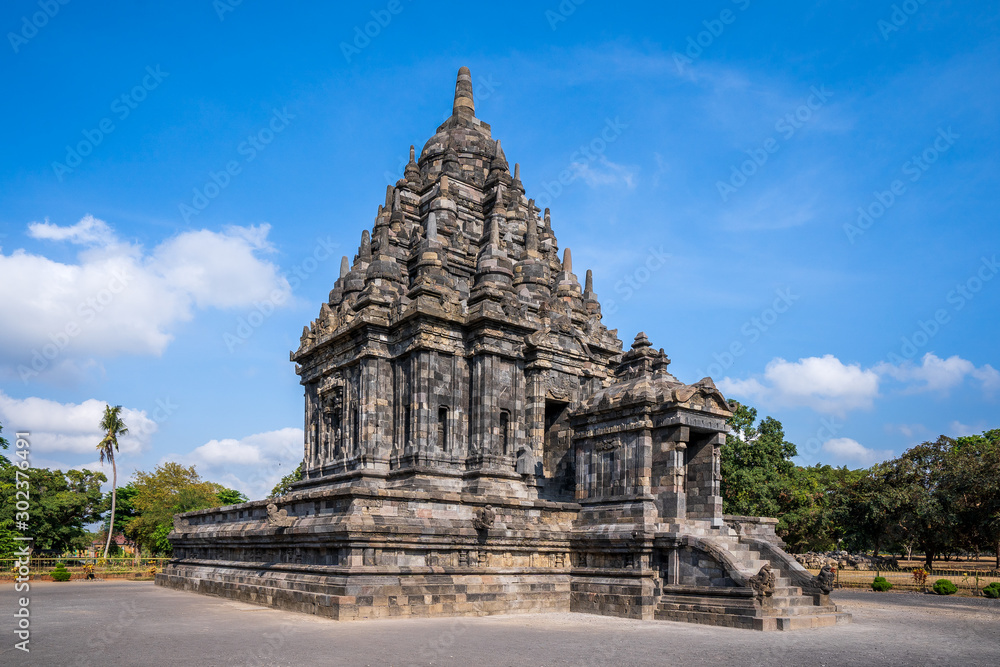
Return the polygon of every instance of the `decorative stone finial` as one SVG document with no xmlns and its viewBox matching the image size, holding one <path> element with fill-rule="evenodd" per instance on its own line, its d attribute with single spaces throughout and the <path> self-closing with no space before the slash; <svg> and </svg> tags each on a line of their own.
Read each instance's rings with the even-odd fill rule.
<svg viewBox="0 0 1000 667">
<path fill-rule="evenodd" d="M 389 209 L 393 201 L 393 195 L 395 189 L 393 185 L 387 185 L 386 190 L 386 195 L 383 209 Z"/>
<path fill-rule="evenodd" d="M 453 108 L 453 115 L 464 115 L 475 116 L 475 110 L 473 96 L 473 91 L 470 70 L 464 66 L 458 70 Z"/>
<path fill-rule="evenodd" d="M 492 215 L 498 215 L 506 218 L 506 211 L 504 199 L 505 190 L 502 182 L 498 182 L 497 184 L 495 196 L 492 209 Z"/>
<path fill-rule="evenodd" d="M 544 226 L 547 231 L 551 231 L 550 209 L 546 207 L 544 210 L 544 214 L 543 218 L 544 222 Z"/>
<path fill-rule="evenodd" d="M 593 293 L 593 278 L 591 269 L 587 269 L 586 273 L 585 284 L 585 293 Z"/>
<path fill-rule="evenodd" d="M 530 252 L 537 252 L 538 247 L 537 224 L 534 214 L 529 211 L 528 218 L 526 222 L 526 250 Z"/>
<path fill-rule="evenodd" d="M 428 215 L 426 233 L 428 242 L 433 242 L 437 241 L 437 236 L 438 232 L 437 228 L 436 213 L 432 210 Z"/>
<path fill-rule="evenodd" d="M 495 149 L 490 168 L 492 173 L 505 173 L 509 172 L 509 166 L 503 152 L 500 140 L 497 140 L 495 144 Z"/>
<path fill-rule="evenodd" d="M 499 219 L 493 215 L 490 220 L 490 244 L 497 248 L 500 248 L 500 226 Z"/>
<path fill-rule="evenodd" d="M 572 260 L 571 251 L 568 247 L 564 249 L 563 266 L 563 271 L 566 273 L 572 273 Z"/>
<path fill-rule="evenodd" d="M 513 176 L 514 180 L 520 180 L 520 168 L 519 163 L 515 163 L 514 171 L 514 175 Z M 499 139 L 498 142 L 499 144 Z"/>
<path fill-rule="evenodd" d="M 341 262 L 340 269 L 340 278 L 345 278 L 349 272 L 350 269 L 348 257 L 343 255 Z"/>
<path fill-rule="evenodd" d="M 359 254 L 361 262 L 370 262 L 371 258 L 371 241 L 369 231 L 366 229 L 363 230 Z"/>
<path fill-rule="evenodd" d="M 420 170 L 415 158 L 415 147 L 411 144 L 409 154 L 409 160 L 404 170 L 404 175 L 407 181 L 411 183 L 419 182 L 420 178 Z"/>
<path fill-rule="evenodd" d="M 648 338 L 644 332 L 639 332 L 636 336 L 634 341 L 632 345 L 632 349 L 639 350 L 637 349 L 651 347 L 651 344 Z"/>
</svg>

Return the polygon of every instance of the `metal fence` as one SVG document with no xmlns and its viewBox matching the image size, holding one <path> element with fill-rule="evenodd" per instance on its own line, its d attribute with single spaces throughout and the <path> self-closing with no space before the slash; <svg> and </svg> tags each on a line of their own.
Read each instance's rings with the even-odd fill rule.
<svg viewBox="0 0 1000 667">
<path fill-rule="evenodd" d="M 962 592 L 978 596 L 983 588 L 994 582 L 1000 582 L 1000 570 L 936 570 L 929 572 L 924 583 L 920 584 L 914 576 L 913 572 L 915 568 L 905 569 L 884 568 L 869 570 L 854 570 L 837 568 L 835 586 L 841 588 L 863 588 L 870 589 L 875 577 L 882 576 L 893 586 L 892 590 L 921 592 L 932 589 L 934 583 L 939 579 L 948 579 Z M 815 575 L 820 570 L 810 570 Z"/>
<path fill-rule="evenodd" d="M 72 579 L 84 579 L 91 572 L 95 578 L 119 578 L 150 577 L 156 572 L 161 571 L 163 565 L 171 560 L 170 558 L 155 557 L 139 557 L 101 558 L 68 556 L 59 558 L 41 557 L 31 557 L 28 566 L 31 578 L 36 579 L 51 573 L 61 562 L 72 575 Z M 9 580 L 19 576 L 19 559 L 0 559 L 0 580 Z"/>
</svg>

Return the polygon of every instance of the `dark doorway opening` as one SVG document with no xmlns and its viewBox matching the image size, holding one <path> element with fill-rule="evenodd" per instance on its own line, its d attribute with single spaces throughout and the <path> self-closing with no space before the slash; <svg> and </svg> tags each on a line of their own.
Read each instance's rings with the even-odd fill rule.
<svg viewBox="0 0 1000 667">
<path fill-rule="evenodd" d="M 551 498 L 573 498 L 575 487 L 575 463 L 571 443 L 571 431 L 569 421 L 569 404 L 566 402 L 547 399 L 545 403 L 545 421 L 543 462 L 546 481 L 545 494 Z"/>
</svg>

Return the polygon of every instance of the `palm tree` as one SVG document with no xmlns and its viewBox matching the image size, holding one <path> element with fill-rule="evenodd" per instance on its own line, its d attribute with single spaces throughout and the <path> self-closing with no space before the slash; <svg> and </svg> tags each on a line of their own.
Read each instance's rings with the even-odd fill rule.
<svg viewBox="0 0 1000 667">
<path fill-rule="evenodd" d="M 122 405 L 113 407 L 106 405 L 104 414 L 99 426 L 106 435 L 97 446 L 102 465 L 106 459 L 111 462 L 113 470 L 112 495 L 112 503 L 107 542 L 104 551 L 104 558 L 107 558 L 113 533 L 115 511 L 116 507 L 116 492 L 117 476 L 115 460 L 115 453 L 118 449 L 118 437 L 128 434 L 128 429 L 121 416 Z"/>
</svg>

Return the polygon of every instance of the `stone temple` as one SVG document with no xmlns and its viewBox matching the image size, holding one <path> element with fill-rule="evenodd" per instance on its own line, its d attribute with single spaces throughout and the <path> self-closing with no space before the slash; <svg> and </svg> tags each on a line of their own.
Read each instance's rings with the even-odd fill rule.
<svg viewBox="0 0 1000 667">
<path fill-rule="evenodd" d="M 286 496 L 177 515 L 171 539 L 174 559 L 156 579 L 162 585 L 341 619 L 557 611 L 694 622 L 764 630 L 822 626 L 851 620 L 830 603 L 831 573 L 812 576 L 782 550 L 773 519 L 723 516 L 718 463 L 731 409 L 709 377 L 687 385 L 669 373 L 670 359 L 640 332 L 628 350 L 604 322 L 589 270 L 581 286 L 567 248 L 560 253 L 548 210 L 538 211 L 487 124 L 475 116 L 470 71 L 463 67 L 458 74 L 452 114 L 405 167 L 404 177 L 388 189 L 371 231 L 364 230 L 353 262 L 344 257 L 338 280 L 291 355 L 305 393 L 304 479 Z"/>
</svg>

